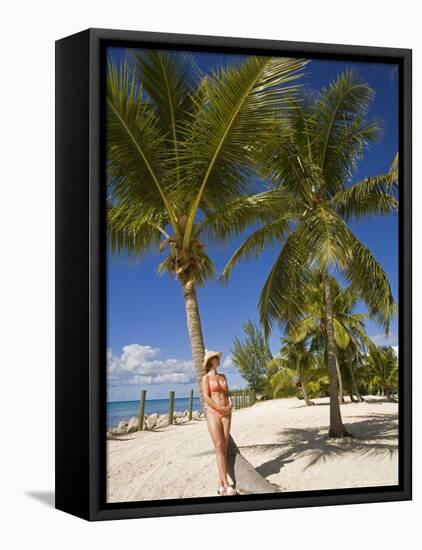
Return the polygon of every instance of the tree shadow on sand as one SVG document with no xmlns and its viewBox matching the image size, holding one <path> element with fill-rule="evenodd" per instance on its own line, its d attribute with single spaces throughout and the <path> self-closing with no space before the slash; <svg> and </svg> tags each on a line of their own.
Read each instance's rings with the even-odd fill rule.
<svg viewBox="0 0 422 550">
<path fill-rule="evenodd" d="M 387 403 L 398 403 L 397 400 L 390 399 L 390 400 L 385 397 L 383 398 L 375 398 L 371 397 L 363 396 L 363 403 L 359 403 L 357 400 L 352 402 L 348 396 L 345 396 L 345 401 L 342 403 L 340 403 L 341 407 L 348 405 L 352 406 L 355 405 L 361 405 L 366 403 L 373 405 L 384 405 Z M 300 404 L 290 407 L 292 409 L 297 409 L 309 407 L 303 400 L 299 400 Z M 313 402 L 312 406 L 316 406 L 329 407 L 331 402 L 325 401 L 323 402 Z"/>
<path fill-rule="evenodd" d="M 356 437 L 342 439 L 328 438 L 328 431 L 326 427 L 321 427 L 309 429 L 301 429 L 293 428 L 280 431 L 280 443 L 241 446 L 241 450 L 259 450 L 263 452 L 272 452 L 276 449 L 284 449 L 281 453 L 256 468 L 259 473 L 265 477 L 278 473 L 286 464 L 298 459 L 308 458 L 308 462 L 304 469 L 309 468 L 319 462 L 338 457 L 351 452 L 361 455 L 369 455 L 392 456 L 398 450 L 397 431 L 398 415 L 390 414 L 374 414 L 359 421 L 349 424 L 345 423 L 346 428 Z M 363 418 L 361 417 L 348 417 L 352 418 Z"/>
</svg>

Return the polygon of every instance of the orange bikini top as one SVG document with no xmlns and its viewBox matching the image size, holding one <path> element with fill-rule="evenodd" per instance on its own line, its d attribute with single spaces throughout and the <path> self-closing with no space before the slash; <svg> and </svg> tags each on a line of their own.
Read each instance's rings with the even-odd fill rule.
<svg viewBox="0 0 422 550">
<path fill-rule="evenodd" d="M 221 385 L 218 381 L 212 380 L 210 378 L 209 382 L 210 390 L 213 391 L 227 391 L 227 383 L 225 379 Z"/>
</svg>

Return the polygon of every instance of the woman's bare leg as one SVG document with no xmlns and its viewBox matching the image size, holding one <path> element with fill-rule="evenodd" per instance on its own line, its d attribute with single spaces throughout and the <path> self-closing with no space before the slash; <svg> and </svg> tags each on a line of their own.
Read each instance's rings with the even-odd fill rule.
<svg viewBox="0 0 422 550">
<path fill-rule="evenodd" d="M 222 418 L 221 421 L 223 428 L 225 446 L 224 457 L 225 455 L 226 465 L 226 473 L 228 469 L 228 461 L 229 459 L 228 454 L 229 442 L 231 423 L 231 412 L 227 417 L 227 415 Z"/>
<path fill-rule="evenodd" d="M 228 487 L 227 476 L 227 462 L 225 454 L 226 452 L 226 445 L 223 427 L 221 419 L 212 413 L 207 413 L 207 424 L 214 446 L 216 454 L 218 472 L 220 481 L 219 482 L 222 486 L 226 488 Z"/>
</svg>

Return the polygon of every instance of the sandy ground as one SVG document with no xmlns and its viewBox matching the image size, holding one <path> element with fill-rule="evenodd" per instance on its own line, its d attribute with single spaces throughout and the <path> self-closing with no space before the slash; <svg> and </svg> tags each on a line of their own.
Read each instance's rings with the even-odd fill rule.
<svg viewBox="0 0 422 550">
<path fill-rule="evenodd" d="M 355 435 L 356 439 L 336 440 L 327 438 L 328 398 L 315 399 L 316 406 L 308 407 L 297 398 L 281 399 L 257 403 L 252 407 L 233 412 L 231 432 L 241 451 L 259 472 L 283 491 L 292 491 L 387 485 L 396 485 L 398 481 L 398 405 L 372 396 L 364 403 L 348 403 L 341 406 L 343 421 L 347 428 Z M 205 420 L 201 419 L 152 431 L 138 432 L 107 441 L 107 502 L 118 502 L 173 498 L 216 496 L 217 476 L 215 456 Z"/>
</svg>

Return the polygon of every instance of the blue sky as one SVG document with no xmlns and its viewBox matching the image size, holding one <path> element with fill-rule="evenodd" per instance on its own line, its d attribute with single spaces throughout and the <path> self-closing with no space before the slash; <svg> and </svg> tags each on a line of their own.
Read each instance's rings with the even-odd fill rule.
<svg viewBox="0 0 422 550">
<path fill-rule="evenodd" d="M 155 270 L 163 257 L 158 253 L 144 256 L 138 265 L 130 267 L 125 259 L 108 256 L 108 333 L 107 338 L 109 373 L 108 401 L 139 399 L 140 389 L 147 389 L 147 398 L 167 397 L 170 389 L 175 390 L 177 398 L 187 396 L 192 387 L 196 391 L 191 362 L 191 352 L 187 331 L 183 298 L 180 284 L 166 275 L 159 276 Z M 258 322 L 257 306 L 259 294 L 279 249 L 275 247 L 263 254 L 257 261 L 240 264 L 234 269 L 228 287 L 212 280 L 205 288 L 197 289 L 206 348 L 223 351 L 221 371 L 227 374 L 231 388 L 241 387 L 245 385 L 229 356 L 234 336 L 242 337 L 242 324 L 248 319 Z M 375 90 L 375 99 L 368 114 L 380 118 L 384 135 L 379 142 L 371 146 L 360 163 L 351 183 L 364 177 L 384 173 L 389 169 L 398 147 L 398 110 L 397 65 L 361 63 L 312 60 L 307 66 L 303 84 L 313 90 L 325 86 L 347 67 L 356 66 L 360 76 Z M 351 228 L 359 239 L 369 248 L 388 274 L 394 297 L 398 300 L 398 221 L 396 215 L 350 223 Z M 232 253 L 245 237 L 233 241 L 226 245 L 208 247 L 208 251 L 220 272 Z M 366 323 L 368 332 L 378 344 L 398 345 L 396 318 L 392 323 L 388 339 L 380 327 L 371 322 Z M 217 64 L 229 62 L 231 57 L 222 54 L 194 53 L 202 70 L 207 72 Z M 275 355 L 279 349 L 281 333 L 276 328 L 270 339 L 270 346 Z M 123 58 L 123 50 L 113 49 L 109 53 L 117 62 Z"/>
</svg>

